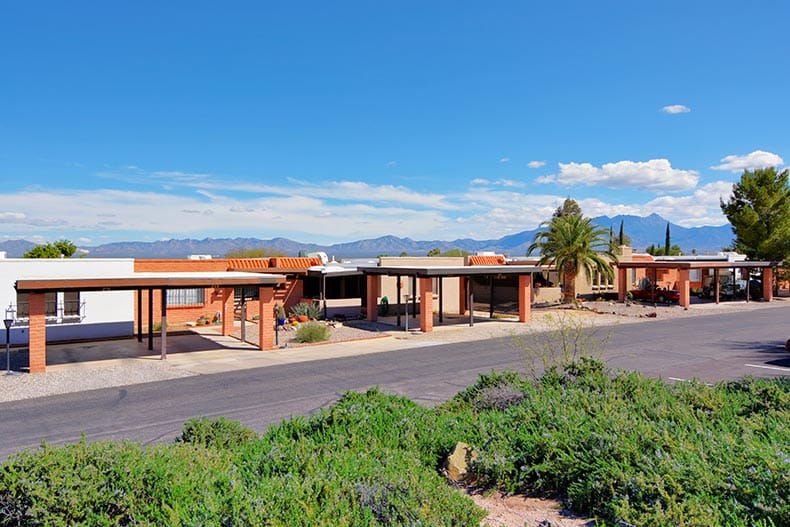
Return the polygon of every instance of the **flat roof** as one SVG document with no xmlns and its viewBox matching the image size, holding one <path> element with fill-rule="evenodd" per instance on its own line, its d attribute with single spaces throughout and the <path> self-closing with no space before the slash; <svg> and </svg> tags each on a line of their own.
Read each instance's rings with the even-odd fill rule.
<svg viewBox="0 0 790 527">
<path fill-rule="evenodd" d="M 15 286 L 17 292 L 76 291 L 101 291 L 149 289 L 165 289 L 241 287 L 246 286 L 276 286 L 285 282 L 285 277 L 281 275 L 243 272 L 147 272 L 124 275 L 101 277 L 35 278 L 28 278 L 17 280 Z"/>
<path fill-rule="evenodd" d="M 452 277 L 485 275 L 502 274 L 510 274 L 521 275 L 542 272 L 542 268 L 538 266 L 514 265 L 483 265 L 479 266 L 398 266 L 376 267 L 359 267 L 364 274 L 399 276 L 436 277 Z"/>
<path fill-rule="evenodd" d="M 664 260 L 660 261 L 641 261 L 619 262 L 614 265 L 624 269 L 701 269 L 720 268 L 724 269 L 739 268 L 766 268 L 779 266 L 782 262 L 756 261 L 673 261 Z"/>
</svg>

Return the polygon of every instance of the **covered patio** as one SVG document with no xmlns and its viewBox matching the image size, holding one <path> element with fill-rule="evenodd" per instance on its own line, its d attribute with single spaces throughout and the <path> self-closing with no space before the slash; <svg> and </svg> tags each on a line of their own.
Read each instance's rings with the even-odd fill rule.
<svg viewBox="0 0 790 527">
<path fill-rule="evenodd" d="M 476 276 L 487 276 L 492 285 L 494 275 L 518 275 L 518 291 L 519 321 L 524 323 L 530 320 L 532 284 L 532 274 L 542 272 L 541 267 L 514 265 L 481 265 L 477 266 L 409 266 L 365 267 L 360 269 L 366 276 L 366 305 L 367 321 L 376 322 L 378 314 L 379 276 L 395 276 L 397 280 L 397 305 L 401 304 L 401 294 L 402 282 L 404 278 L 412 280 L 412 291 L 417 291 L 419 282 L 420 329 L 423 333 L 433 331 L 434 287 L 434 279 L 439 303 L 438 307 L 439 321 L 443 322 L 443 278 L 458 277 L 461 281 L 459 304 L 459 314 L 464 315 L 468 310 L 470 326 L 474 324 L 473 313 L 474 299 L 470 278 Z M 413 316 L 417 311 L 417 294 L 410 298 Z M 401 313 L 397 313 L 397 324 L 400 325 Z M 493 311 L 492 303 L 489 311 Z"/>
<path fill-rule="evenodd" d="M 717 304 L 719 300 L 719 275 L 722 270 L 746 269 L 750 273 L 754 270 L 760 270 L 762 279 L 762 299 L 770 302 L 773 298 L 773 288 L 774 284 L 773 269 L 779 266 L 781 262 L 753 261 L 701 261 L 688 260 L 684 261 L 672 260 L 663 260 L 659 261 L 643 261 L 621 262 L 616 263 L 618 278 L 618 301 L 624 302 L 627 296 L 628 288 L 627 271 L 631 269 L 644 269 L 648 279 L 655 276 L 659 270 L 671 270 L 677 272 L 677 284 L 680 295 L 679 305 L 683 307 L 689 307 L 691 294 L 690 285 L 690 275 L 692 270 L 713 270 L 715 292 L 714 297 Z M 750 299 L 748 289 L 750 280 L 746 279 L 747 290 L 746 299 Z M 654 277 L 652 282 L 654 285 L 656 281 Z"/>
<path fill-rule="evenodd" d="M 148 349 L 153 350 L 153 290 L 161 290 L 161 358 L 165 361 L 167 354 L 167 290 L 202 288 L 213 288 L 221 297 L 223 309 L 221 315 L 222 335 L 230 335 L 233 329 L 234 319 L 233 312 L 234 287 L 259 287 L 259 350 L 272 349 L 274 345 L 274 290 L 285 281 L 285 277 L 278 275 L 243 272 L 203 272 L 153 273 L 134 273 L 124 276 L 97 278 L 87 277 L 52 279 L 20 279 L 15 282 L 16 293 L 29 293 L 29 372 L 34 373 L 46 372 L 46 313 L 45 296 L 47 292 L 120 291 L 137 291 L 137 341 L 143 343 L 143 326 L 142 291 L 148 291 Z"/>
</svg>

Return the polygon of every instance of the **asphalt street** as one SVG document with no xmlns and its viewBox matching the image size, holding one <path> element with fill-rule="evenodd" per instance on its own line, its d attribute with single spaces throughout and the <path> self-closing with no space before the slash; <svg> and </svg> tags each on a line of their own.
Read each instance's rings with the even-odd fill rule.
<svg viewBox="0 0 790 527">
<path fill-rule="evenodd" d="M 127 439 L 148 443 L 174 440 L 186 419 L 192 416 L 227 416 L 259 431 L 275 422 L 293 415 L 309 415 L 337 400 L 345 391 L 380 386 L 384 391 L 403 395 L 428 406 L 445 400 L 473 382 L 479 374 L 493 370 L 528 369 L 528 348 L 538 353 L 557 345 L 546 346 L 546 335 L 515 341 L 513 337 L 421 347 L 350 357 L 282 365 L 32 399 L 0 404 L 0 460 L 18 451 L 37 447 L 42 440 L 56 444 L 78 441 L 83 434 L 88 440 Z M 597 328 L 585 339 L 612 368 L 638 369 L 647 375 L 682 381 L 696 377 L 708 383 L 745 376 L 790 376 L 790 355 L 783 346 L 790 334 L 788 323 L 790 309 L 774 308 L 721 315 L 683 318 Z"/>
</svg>

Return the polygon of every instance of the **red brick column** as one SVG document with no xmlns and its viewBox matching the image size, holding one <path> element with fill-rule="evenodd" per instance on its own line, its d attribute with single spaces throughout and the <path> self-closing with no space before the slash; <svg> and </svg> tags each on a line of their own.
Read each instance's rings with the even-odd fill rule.
<svg viewBox="0 0 790 527">
<path fill-rule="evenodd" d="M 618 302 L 625 302 L 627 295 L 627 269 L 623 268 L 617 267 L 618 289 Z"/>
<path fill-rule="evenodd" d="M 232 334 L 234 327 L 234 288 L 224 288 L 219 291 L 221 295 L 222 309 L 222 334 L 226 336 Z"/>
<path fill-rule="evenodd" d="M 46 371 L 46 316 L 45 293 L 29 293 L 29 369 L 30 373 L 42 373 Z"/>
<path fill-rule="evenodd" d="M 431 332 L 433 329 L 433 293 L 432 288 L 433 280 L 430 278 L 419 278 L 420 296 L 420 327 L 422 332 Z"/>
<path fill-rule="evenodd" d="M 531 301 L 532 275 L 519 275 L 518 295 L 519 307 L 519 321 L 523 323 L 529 322 L 531 317 Z"/>
<path fill-rule="evenodd" d="M 367 275 L 366 278 L 367 287 L 366 292 L 366 300 L 367 320 L 373 322 L 377 320 L 379 287 L 379 276 L 375 275 Z"/>
<path fill-rule="evenodd" d="M 772 301 L 773 297 L 773 271 L 771 267 L 767 267 L 763 269 L 763 299 L 766 301 Z"/>
<path fill-rule="evenodd" d="M 678 284 L 680 295 L 679 305 L 683 307 L 689 307 L 690 303 L 690 285 L 689 281 L 690 277 L 690 273 L 689 269 L 678 269 Z"/>
<path fill-rule="evenodd" d="M 276 322 L 274 312 L 275 300 L 274 287 L 259 287 L 259 346 L 261 350 L 274 349 L 275 328 L 274 326 Z"/>
<path fill-rule="evenodd" d="M 466 290 L 469 283 L 469 277 L 459 277 L 459 315 L 464 315 L 467 310 L 467 292 Z"/>
</svg>

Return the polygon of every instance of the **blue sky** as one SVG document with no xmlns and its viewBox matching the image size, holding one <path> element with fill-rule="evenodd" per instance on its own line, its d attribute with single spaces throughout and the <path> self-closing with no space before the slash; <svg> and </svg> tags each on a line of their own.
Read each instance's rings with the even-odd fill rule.
<svg viewBox="0 0 790 527">
<path fill-rule="evenodd" d="M 395 1 L 385 2 L 45 2 L 0 2 L 0 240 L 25 238 L 35 242 L 66 238 L 83 245 L 129 240 L 249 236 L 263 238 L 282 236 L 305 242 L 333 243 L 390 234 L 420 239 L 495 238 L 534 228 L 568 196 L 578 200 L 587 216 L 656 213 L 684 226 L 725 224 L 718 204 L 745 169 L 790 163 L 790 69 L 790 2 L 685 1 L 651 2 Z"/>
</svg>

